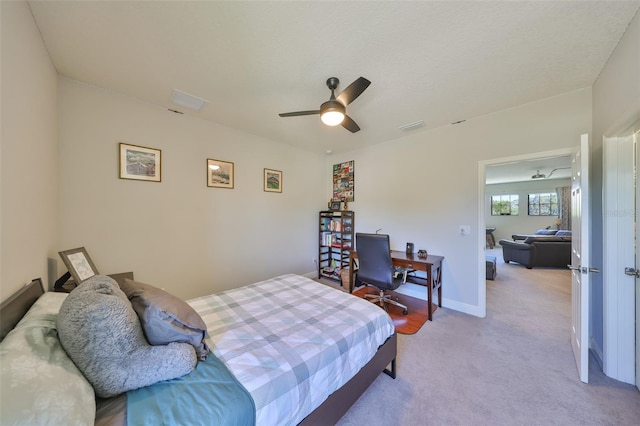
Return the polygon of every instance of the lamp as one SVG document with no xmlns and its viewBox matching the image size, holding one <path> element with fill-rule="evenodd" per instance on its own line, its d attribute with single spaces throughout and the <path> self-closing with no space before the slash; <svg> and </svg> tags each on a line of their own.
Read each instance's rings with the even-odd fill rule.
<svg viewBox="0 0 640 426">
<path fill-rule="evenodd" d="M 329 126 L 336 126 L 341 124 L 344 119 L 345 115 L 345 107 L 340 102 L 333 100 L 329 100 L 321 105 L 320 111 L 321 119 L 323 123 Z"/>
</svg>

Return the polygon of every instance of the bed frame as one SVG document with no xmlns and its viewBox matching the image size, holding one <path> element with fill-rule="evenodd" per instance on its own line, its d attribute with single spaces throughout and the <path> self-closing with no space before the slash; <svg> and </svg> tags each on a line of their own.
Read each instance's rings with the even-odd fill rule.
<svg viewBox="0 0 640 426">
<path fill-rule="evenodd" d="M 396 371 L 397 333 L 394 333 L 384 344 L 380 346 L 376 354 L 349 382 L 329 396 L 326 400 L 303 420 L 300 424 L 304 426 L 335 424 L 349 409 L 381 373 L 384 372 L 395 379 Z M 14 294 L 0 305 L 0 322 L 1 330 L 0 339 L 1 341 L 26 313 L 33 304 L 44 292 L 41 278 L 37 278 Z M 390 365 L 390 369 L 386 368 Z"/>
</svg>

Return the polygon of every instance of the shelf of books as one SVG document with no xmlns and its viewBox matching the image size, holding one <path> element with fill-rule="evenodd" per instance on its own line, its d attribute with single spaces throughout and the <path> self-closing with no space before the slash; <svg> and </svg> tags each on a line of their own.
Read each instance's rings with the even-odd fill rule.
<svg viewBox="0 0 640 426">
<path fill-rule="evenodd" d="M 319 244 L 318 267 L 318 278 L 326 278 L 340 282 L 342 269 L 349 267 L 350 253 L 354 243 L 355 215 L 354 211 L 321 211 L 319 214 Z"/>
</svg>

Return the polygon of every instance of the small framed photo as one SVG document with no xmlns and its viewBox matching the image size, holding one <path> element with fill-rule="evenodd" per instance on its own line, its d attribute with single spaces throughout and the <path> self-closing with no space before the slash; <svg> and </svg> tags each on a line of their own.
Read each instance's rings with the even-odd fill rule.
<svg viewBox="0 0 640 426">
<path fill-rule="evenodd" d="M 331 200 L 330 205 L 330 210 L 337 211 L 339 211 L 341 207 L 341 201 L 337 200 Z"/>
<path fill-rule="evenodd" d="M 119 177 L 122 179 L 130 179 L 157 182 L 161 182 L 161 150 L 122 143 L 119 143 Z"/>
<path fill-rule="evenodd" d="M 234 189 L 234 164 L 235 163 L 212 159 L 207 159 L 207 186 L 210 187 L 225 188 Z"/>
<path fill-rule="evenodd" d="M 84 247 L 77 248 L 58 252 L 69 272 L 76 282 L 78 284 L 95 275 L 98 275 L 99 273 Z"/>
<path fill-rule="evenodd" d="M 268 169 L 264 168 L 264 192 L 275 192 L 282 193 L 282 171 Z"/>
</svg>

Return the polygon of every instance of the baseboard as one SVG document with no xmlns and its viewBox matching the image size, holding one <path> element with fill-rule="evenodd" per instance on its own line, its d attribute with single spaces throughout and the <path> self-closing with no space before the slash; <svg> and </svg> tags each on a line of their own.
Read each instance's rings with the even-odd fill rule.
<svg viewBox="0 0 640 426">
<path fill-rule="evenodd" d="M 479 306 L 467 304 L 451 300 L 452 299 L 443 298 L 442 303 L 443 307 L 454 310 L 481 318 L 484 318 L 486 315 L 480 308 Z"/>
</svg>

